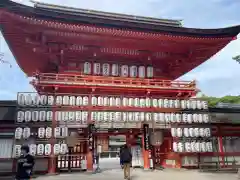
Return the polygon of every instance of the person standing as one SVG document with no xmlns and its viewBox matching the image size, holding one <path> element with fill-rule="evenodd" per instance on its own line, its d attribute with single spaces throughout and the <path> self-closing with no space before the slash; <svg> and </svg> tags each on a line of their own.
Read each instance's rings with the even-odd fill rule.
<svg viewBox="0 0 240 180">
<path fill-rule="evenodd" d="M 16 180 L 30 180 L 32 174 L 33 168 L 35 163 L 34 158 L 33 156 L 29 154 L 29 147 L 25 145 L 21 147 L 21 156 L 18 158 L 17 163 L 17 167 Z"/>
<path fill-rule="evenodd" d="M 132 154 L 130 149 L 127 144 L 125 145 L 124 146 L 121 151 L 120 157 L 120 161 L 123 165 L 124 173 L 124 179 L 130 180 L 130 169 L 132 161 Z"/>
</svg>

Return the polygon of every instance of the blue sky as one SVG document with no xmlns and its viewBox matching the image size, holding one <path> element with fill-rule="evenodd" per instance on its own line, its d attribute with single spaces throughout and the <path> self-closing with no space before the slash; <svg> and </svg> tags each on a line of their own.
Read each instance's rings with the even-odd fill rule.
<svg viewBox="0 0 240 180">
<path fill-rule="evenodd" d="M 218 28 L 236 25 L 240 25 L 240 16 L 239 12 L 240 2 L 239 0 L 210 0 L 206 1 L 200 0 L 133 0 L 84 0 L 41 0 L 41 2 L 45 2 L 55 4 L 68 6 L 112 12 L 161 18 L 182 19 L 183 21 L 183 25 L 187 27 L 204 28 Z M 216 55 L 201 65 L 185 75 L 180 79 L 189 80 L 196 79 L 199 87 L 203 93 L 212 96 L 236 95 L 240 95 L 240 85 L 239 81 L 240 73 L 240 64 L 237 63 L 231 60 L 231 57 L 240 53 L 240 35 L 238 40 L 233 41 L 225 48 Z M 29 80 L 16 63 L 4 40 L 1 35 L 0 52 L 4 52 L 4 59 L 9 61 L 12 65 L 11 69 L 8 64 L 0 64 L 0 99 L 16 99 L 16 93 L 18 92 L 33 91 L 33 89 L 29 84 Z M 25 4 L 31 4 L 26 0 L 15 0 Z"/>
</svg>

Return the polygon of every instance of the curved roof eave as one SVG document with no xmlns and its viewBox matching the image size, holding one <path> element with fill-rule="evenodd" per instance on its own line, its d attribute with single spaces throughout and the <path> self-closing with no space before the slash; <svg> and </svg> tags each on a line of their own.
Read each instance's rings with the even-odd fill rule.
<svg viewBox="0 0 240 180">
<path fill-rule="evenodd" d="M 209 37 L 213 38 L 224 37 L 234 37 L 238 35 L 240 31 L 240 25 L 226 28 L 212 29 L 200 29 L 180 27 L 164 25 L 160 23 L 153 20 L 146 21 L 137 19 L 132 21 L 124 19 L 125 18 L 121 19 L 121 16 L 118 18 L 108 15 L 89 13 L 71 11 L 67 11 L 63 9 L 51 8 L 38 8 L 40 7 L 35 8 L 27 6 L 7 0 L 0 0 L 0 8 L 16 14 L 42 19 L 49 20 L 60 21 L 58 22 L 69 23 L 92 24 L 104 27 L 120 28 L 123 29 L 148 32 L 162 33 L 178 35 L 186 36 L 203 37 Z"/>
</svg>

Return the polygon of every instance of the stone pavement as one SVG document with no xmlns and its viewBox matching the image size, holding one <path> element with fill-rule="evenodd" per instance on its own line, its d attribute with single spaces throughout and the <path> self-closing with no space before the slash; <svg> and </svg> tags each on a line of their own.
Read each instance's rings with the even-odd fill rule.
<svg viewBox="0 0 240 180">
<path fill-rule="evenodd" d="M 162 171 L 146 171 L 146 172 L 140 169 L 133 169 L 131 172 L 131 180 L 154 180 L 152 179 L 160 180 L 158 179 L 167 180 L 216 180 L 237 180 L 237 174 L 227 174 L 219 173 L 221 174 L 207 173 L 199 173 L 198 171 L 192 170 L 176 170 L 166 169 Z M 67 180 L 65 179 L 72 180 L 78 180 L 82 179 L 87 180 L 123 180 L 123 173 L 121 169 L 114 169 L 112 170 L 104 170 L 103 172 L 96 174 L 82 173 L 62 174 L 55 176 L 48 176 L 38 177 L 37 180 Z"/>
</svg>

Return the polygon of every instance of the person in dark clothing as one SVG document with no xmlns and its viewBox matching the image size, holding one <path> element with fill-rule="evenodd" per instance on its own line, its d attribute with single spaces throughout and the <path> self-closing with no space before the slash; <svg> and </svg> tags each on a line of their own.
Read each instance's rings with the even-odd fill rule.
<svg viewBox="0 0 240 180">
<path fill-rule="evenodd" d="M 126 145 L 125 144 L 121 151 L 120 157 L 120 161 L 123 165 L 124 173 L 124 179 L 130 180 L 130 168 L 132 160 L 132 154 L 130 148 Z"/>
<path fill-rule="evenodd" d="M 34 158 L 33 156 L 29 154 L 29 147 L 24 145 L 24 146 L 21 147 L 21 156 L 18 158 L 17 163 L 17 167 L 16 180 L 30 180 L 32 173 L 32 172 L 34 165 Z"/>
</svg>

